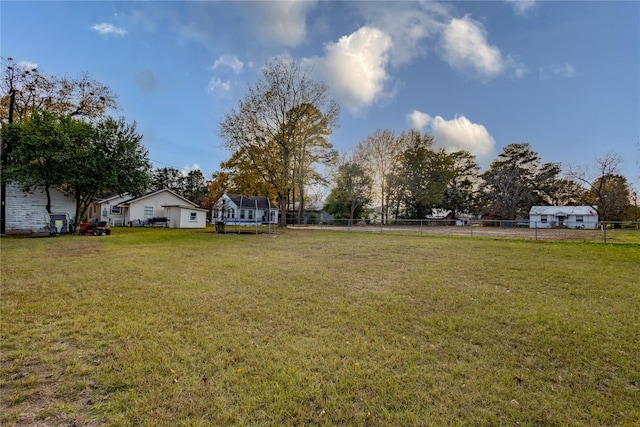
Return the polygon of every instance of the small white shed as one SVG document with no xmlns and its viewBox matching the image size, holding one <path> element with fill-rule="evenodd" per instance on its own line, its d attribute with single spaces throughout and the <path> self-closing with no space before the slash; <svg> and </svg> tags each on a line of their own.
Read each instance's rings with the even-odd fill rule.
<svg viewBox="0 0 640 427">
<path fill-rule="evenodd" d="M 191 206 L 177 205 L 165 205 L 161 207 L 165 208 L 165 216 L 169 219 L 168 228 L 206 228 L 206 217 L 208 210 Z"/>
<path fill-rule="evenodd" d="M 558 227 L 592 229 L 598 228 L 598 215 L 596 210 L 590 206 L 533 206 L 530 211 L 529 216 L 529 220 L 530 228 L 554 228 Z"/>
</svg>

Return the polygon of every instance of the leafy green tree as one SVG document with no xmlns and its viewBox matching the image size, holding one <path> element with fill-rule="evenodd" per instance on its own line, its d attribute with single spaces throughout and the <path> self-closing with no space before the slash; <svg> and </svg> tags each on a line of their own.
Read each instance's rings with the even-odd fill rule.
<svg viewBox="0 0 640 427">
<path fill-rule="evenodd" d="M 168 189 L 182 195 L 184 191 L 185 187 L 184 177 L 181 171 L 172 167 L 162 167 L 154 170 L 151 175 L 151 186 L 156 189 Z"/>
<path fill-rule="evenodd" d="M 201 205 L 208 191 L 208 184 L 202 172 L 198 169 L 188 172 L 184 179 L 184 191 L 182 195 L 189 200 L 198 205 Z"/>
<path fill-rule="evenodd" d="M 70 169 L 69 157 L 75 146 L 74 139 L 84 133 L 90 131 L 90 125 L 78 123 L 67 117 L 59 118 L 52 113 L 35 111 L 28 120 L 23 122 L 3 125 L 3 136 L 12 147 L 8 162 L 8 167 L 3 172 L 3 180 L 17 183 L 26 189 L 36 186 L 42 187 L 47 197 L 46 210 L 51 214 L 51 200 L 50 189 L 64 185 L 68 177 Z"/>
<path fill-rule="evenodd" d="M 487 206 L 487 214 L 501 219 L 514 220 L 518 217 L 527 217 L 529 211 L 532 206 L 545 203 L 553 198 L 554 183 L 560 171 L 558 164 L 548 163 L 540 165 L 540 158 L 527 143 L 515 143 L 504 147 L 503 151 L 482 176 L 484 180 L 482 187 L 483 197 Z"/>
<path fill-rule="evenodd" d="M 96 198 L 105 193 L 112 193 L 116 194 L 129 193 L 136 197 L 142 194 L 149 188 L 151 164 L 148 159 L 148 151 L 141 143 L 142 135 L 137 133 L 135 122 L 128 125 L 123 117 L 117 120 L 109 117 L 93 125 L 91 133 L 84 133 L 82 137 L 74 138 L 74 146 L 67 156 L 69 164 L 74 164 L 67 173 L 62 187 L 75 197 L 77 208 L 75 219 L 76 227 L 85 216 L 88 206 Z"/>
<path fill-rule="evenodd" d="M 458 151 L 450 154 L 452 165 L 452 172 L 449 174 L 450 178 L 444 193 L 442 207 L 452 211 L 452 215 L 455 219 L 458 213 L 466 213 L 468 214 L 477 212 L 477 188 L 479 180 L 478 176 L 480 168 L 472 154 L 467 151 Z"/>
<path fill-rule="evenodd" d="M 337 179 L 336 183 L 328 197 L 325 205 L 324 210 L 338 219 L 347 218 L 351 220 L 362 217 L 365 212 L 368 205 L 371 201 L 371 191 L 372 181 L 364 169 L 358 164 L 354 162 L 347 162 L 339 167 Z"/>
<path fill-rule="evenodd" d="M 599 219 L 605 221 L 623 221 L 626 213 L 631 205 L 630 201 L 631 193 L 626 177 L 618 174 L 609 174 L 598 178 L 594 181 L 586 195 L 586 200 L 589 205 L 597 208 L 599 215 Z"/>
<path fill-rule="evenodd" d="M 431 214 L 433 208 L 442 207 L 446 188 L 453 176 L 453 159 L 442 149 L 433 151 L 434 140 L 433 136 L 413 130 L 408 133 L 400 136 L 406 140 L 405 144 L 406 148 L 401 157 L 394 181 L 398 186 L 397 190 L 403 195 L 399 201 L 403 207 L 402 216 L 408 218 L 424 218 Z"/>
<path fill-rule="evenodd" d="M 17 183 L 26 188 L 37 186 L 43 188 L 47 197 L 46 212 L 51 213 L 50 189 L 56 187 L 64 189 L 75 198 L 77 205 L 74 221 L 76 227 L 85 215 L 89 204 L 97 197 L 105 193 L 123 193 L 128 192 L 134 195 L 142 194 L 148 186 L 150 165 L 147 150 L 140 144 L 142 136 L 136 133 L 135 126 L 126 124 L 123 118 L 116 120 L 108 118 L 97 123 L 91 123 L 73 119 L 68 116 L 58 117 L 52 113 L 36 111 L 30 115 L 29 119 L 12 125 L 5 125 L 13 147 L 8 168 L 3 178 Z"/>
<path fill-rule="evenodd" d="M 337 123 L 339 108 L 335 101 L 328 98 L 326 85 L 314 81 L 301 62 L 282 59 L 277 59 L 268 63 L 264 68 L 262 77 L 248 92 L 240 102 L 238 108 L 227 114 L 221 124 L 220 135 L 225 141 L 227 149 L 232 152 L 236 159 L 254 170 L 251 177 L 261 177 L 268 185 L 268 190 L 275 192 L 281 211 L 280 226 L 286 226 L 286 213 L 293 183 L 292 177 L 293 173 L 294 155 L 304 137 L 309 118 L 317 116 L 317 111 L 322 115 L 323 127 L 330 131 Z"/>
</svg>

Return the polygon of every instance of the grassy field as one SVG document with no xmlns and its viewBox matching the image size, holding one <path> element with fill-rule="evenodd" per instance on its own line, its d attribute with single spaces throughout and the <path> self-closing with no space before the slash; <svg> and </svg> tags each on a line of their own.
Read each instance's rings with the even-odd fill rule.
<svg viewBox="0 0 640 427">
<path fill-rule="evenodd" d="M 1 425 L 86 425 L 92 426 L 321 425 L 331 426 L 530 425 L 628 426 L 640 424 L 640 245 L 530 241 L 476 237 L 285 230 L 273 235 L 215 234 L 212 230 L 134 229 L 116 228 L 109 237 L 5 238 L 1 239 Z"/>
</svg>

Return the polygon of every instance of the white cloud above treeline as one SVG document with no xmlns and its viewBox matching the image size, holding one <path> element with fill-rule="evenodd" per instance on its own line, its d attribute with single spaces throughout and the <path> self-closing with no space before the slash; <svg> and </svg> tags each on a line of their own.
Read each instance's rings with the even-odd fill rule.
<svg viewBox="0 0 640 427">
<path fill-rule="evenodd" d="M 437 145 L 444 148 L 448 151 L 453 151 L 466 150 L 480 159 L 485 159 L 493 154 L 495 147 L 495 141 L 484 125 L 478 124 L 472 122 L 464 116 L 460 115 L 450 120 L 447 120 L 440 116 L 433 117 L 426 113 L 416 110 L 407 115 L 407 120 L 410 126 L 415 129 L 428 132 L 435 137 Z"/>
</svg>

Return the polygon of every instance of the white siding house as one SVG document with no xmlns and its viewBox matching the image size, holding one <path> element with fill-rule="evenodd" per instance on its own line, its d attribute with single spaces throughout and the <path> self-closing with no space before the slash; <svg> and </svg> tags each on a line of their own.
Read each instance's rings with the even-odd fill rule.
<svg viewBox="0 0 640 427">
<path fill-rule="evenodd" d="M 90 204 L 87 211 L 87 220 L 90 222 L 107 222 L 110 226 L 124 225 L 124 211 L 120 203 L 131 199 L 131 195 L 124 193 L 125 194 L 116 195 L 104 198 L 96 201 Z"/>
<path fill-rule="evenodd" d="M 55 234 L 68 232 L 75 215 L 76 205 L 75 199 L 68 193 L 60 189 L 54 188 L 50 189 L 51 201 L 51 218 L 46 210 L 47 198 L 44 189 L 38 187 L 25 191 L 18 185 L 7 182 L 6 187 L 5 212 L 5 234 Z"/>
<path fill-rule="evenodd" d="M 278 224 L 279 216 L 278 206 L 265 197 L 249 196 L 234 194 L 225 194 L 213 205 L 212 222 L 224 222 L 225 224 L 244 225 L 269 224 Z"/>
<path fill-rule="evenodd" d="M 596 229 L 598 226 L 598 215 L 595 209 L 590 206 L 533 206 L 530 211 L 529 216 L 529 220 L 530 228 L 551 228 L 560 227 L 573 228 Z"/>
<path fill-rule="evenodd" d="M 118 204 L 123 210 L 123 216 L 125 225 L 143 225 L 148 224 L 151 219 L 160 217 L 169 218 L 169 211 L 174 218 L 182 218 L 178 216 L 176 207 L 180 207 L 197 212 L 201 211 L 196 204 L 168 189 L 161 189 L 152 191 L 142 196 L 126 200 Z M 204 220 L 196 220 L 196 224 L 201 227 L 206 227 L 206 215 L 202 214 Z M 195 225 L 188 221 L 183 223 L 180 219 L 179 224 L 180 228 L 185 228 L 186 225 Z M 178 225 L 173 225 L 170 220 L 167 227 L 178 227 Z"/>
<path fill-rule="evenodd" d="M 171 228 L 206 228 L 206 220 L 207 210 L 190 206 L 178 205 L 169 206 L 168 204 L 164 206 L 166 216 L 169 220 L 168 226 Z"/>
</svg>

